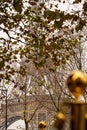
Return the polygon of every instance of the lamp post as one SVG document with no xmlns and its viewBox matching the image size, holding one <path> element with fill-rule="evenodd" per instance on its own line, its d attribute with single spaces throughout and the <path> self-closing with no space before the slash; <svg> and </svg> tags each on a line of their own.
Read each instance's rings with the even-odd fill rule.
<svg viewBox="0 0 87 130">
<path fill-rule="evenodd" d="M 5 130 L 7 130 L 7 89 L 0 89 L 1 93 L 1 95 L 0 99 L 6 98 L 5 99 Z"/>
</svg>

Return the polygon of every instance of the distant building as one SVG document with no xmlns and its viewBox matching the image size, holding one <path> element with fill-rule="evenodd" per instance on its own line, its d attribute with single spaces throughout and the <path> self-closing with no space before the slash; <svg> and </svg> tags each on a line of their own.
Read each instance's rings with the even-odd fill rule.
<svg viewBox="0 0 87 130">
<path fill-rule="evenodd" d="M 51 98 L 50 99 L 49 95 L 35 95 L 33 96 L 28 96 L 26 100 L 26 105 L 25 103 L 22 99 L 22 101 L 18 99 L 13 99 L 6 101 L 8 102 L 7 109 L 7 125 L 8 127 L 12 125 L 12 123 L 13 123 L 18 120 L 23 119 L 24 119 L 24 114 L 23 116 L 25 109 L 25 105 L 26 107 L 26 111 L 27 119 L 29 119 L 30 120 L 29 125 L 30 129 L 28 130 L 38 130 L 38 123 L 43 120 L 44 121 L 48 124 L 47 125 L 46 129 L 51 126 L 53 116 L 52 116 L 55 111 L 55 107 L 54 109 L 53 104 Z M 6 124 L 5 119 L 6 115 L 5 114 L 5 103 L 4 105 L 2 104 L 0 112 L 0 130 L 5 130 L 5 122 Z"/>
</svg>

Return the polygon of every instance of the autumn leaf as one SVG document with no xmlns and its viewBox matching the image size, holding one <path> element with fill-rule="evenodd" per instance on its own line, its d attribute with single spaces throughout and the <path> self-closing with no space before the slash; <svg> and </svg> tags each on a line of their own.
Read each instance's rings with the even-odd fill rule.
<svg viewBox="0 0 87 130">
<path fill-rule="evenodd" d="M 54 23 L 54 27 L 60 29 L 62 27 L 63 23 L 63 21 L 61 20 L 59 21 L 55 21 Z"/>
</svg>

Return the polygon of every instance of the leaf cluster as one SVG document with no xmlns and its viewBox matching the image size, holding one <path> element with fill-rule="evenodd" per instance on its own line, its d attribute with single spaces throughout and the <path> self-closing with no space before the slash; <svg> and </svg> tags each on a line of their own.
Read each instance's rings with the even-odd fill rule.
<svg viewBox="0 0 87 130">
<path fill-rule="evenodd" d="M 72 52 L 71 47 L 71 43 L 74 47 L 76 43 L 76 41 L 74 45 L 74 35 L 78 34 L 79 31 L 82 31 L 84 26 L 86 26 L 87 19 L 86 18 L 86 8 L 87 2 L 83 2 L 83 10 L 78 12 L 79 11 L 74 11 L 70 13 L 65 12 L 58 9 L 53 10 L 49 8 L 46 7 L 45 2 L 40 2 L 37 0 L 26 1 L 20 0 L 12 0 L 14 1 L 8 0 L 2 0 L 0 3 L 0 13 L 1 11 L 0 18 L 0 31 L 3 31 L 7 37 L 8 38 L 3 37 L 5 38 L 0 37 L 0 41 L 2 45 L 0 47 L 0 70 L 6 69 L 6 72 L 7 73 L 14 73 L 11 71 L 7 71 L 7 70 L 11 69 L 12 65 L 11 67 L 10 65 L 15 62 L 18 62 L 17 55 L 21 60 L 24 58 L 26 59 L 26 63 L 28 63 L 31 59 L 37 68 L 42 66 L 46 63 L 49 58 L 53 61 L 54 65 L 58 66 L 62 64 L 66 64 L 66 62 L 71 56 Z M 26 73 L 25 68 L 22 68 L 19 72 L 23 75 Z M 73 4 L 77 4 L 81 2 L 76 0 Z M 26 7 L 24 6 L 27 5 Z"/>
</svg>

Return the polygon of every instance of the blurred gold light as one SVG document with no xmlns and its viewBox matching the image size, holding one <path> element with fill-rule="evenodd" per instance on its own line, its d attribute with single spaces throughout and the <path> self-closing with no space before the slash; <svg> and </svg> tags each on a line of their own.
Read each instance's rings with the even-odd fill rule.
<svg viewBox="0 0 87 130">
<path fill-rule="evenodd" d="M 54 127 L 58 129 L 62 129 L 64 125 L 63 125 L 65 121 L 65 115 L 63 113 L 59 112 L 58 112 L 55 118 L 54 125 Z"/>
</svg>

